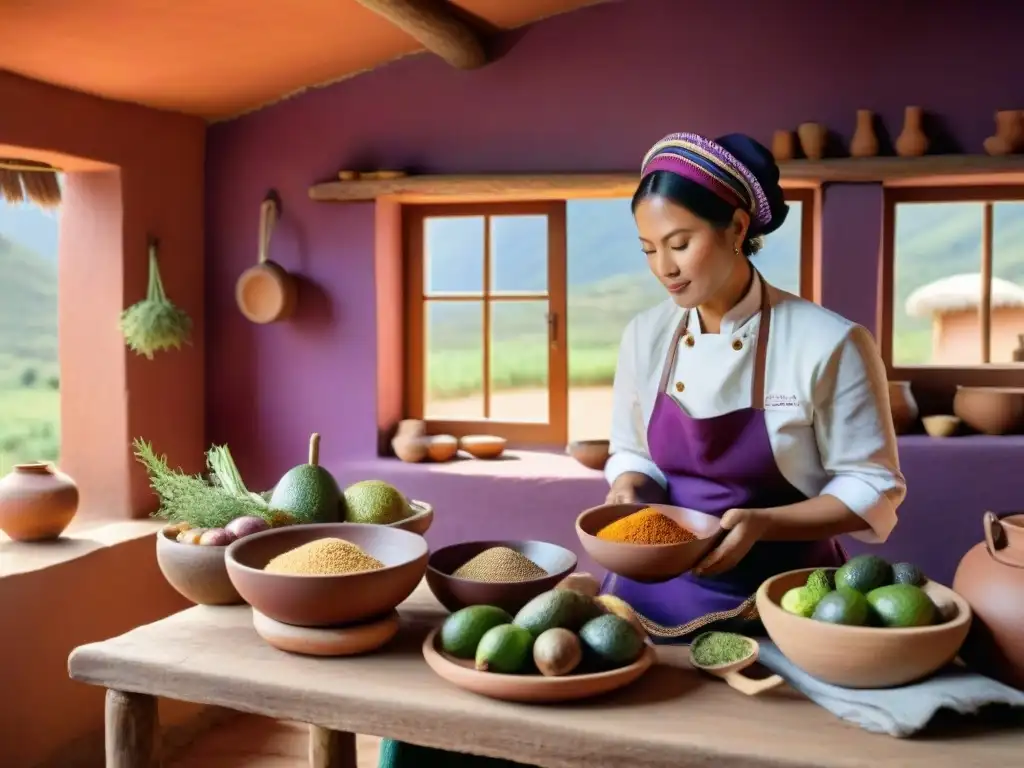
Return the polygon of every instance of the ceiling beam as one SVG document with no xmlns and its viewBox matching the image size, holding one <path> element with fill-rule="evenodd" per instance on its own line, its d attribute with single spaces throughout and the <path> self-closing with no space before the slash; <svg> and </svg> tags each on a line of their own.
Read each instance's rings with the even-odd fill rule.
<svg viewBox="0 0 1024 768">
<path fill-rule="evenodd" d="M 425 48 L 458 69 L 474 69 L 484 66 L 489 60 L 480 34 L 454 12 L 449 3 L 436 0 L 356 0 L 363 6 L 381 16 L 422 44 Z"/>
</svg>

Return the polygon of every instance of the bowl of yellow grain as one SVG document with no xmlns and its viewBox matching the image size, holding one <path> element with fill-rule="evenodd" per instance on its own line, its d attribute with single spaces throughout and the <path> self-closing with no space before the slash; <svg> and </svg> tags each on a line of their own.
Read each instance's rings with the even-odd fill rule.
<svg viewBox="0 0 1024 768">
<path fill-rule="evenodd" d="M 282 623 L 305 627 L 335 626 L 359 622 L 388 614 L 411 594 L 422 579 L 428 561 L 428 548 L 424 537 L 401 529 L 369 524 L 330 523 L 292 526 L 268 530 L 242 538 L 229 545 L 225 553 L 225 562 L 230 580 L 244 600 L 263 615 Z"/>
<path fill-rule="evenodd" d="M 577 557 L 571 550 L 549 542 L 504 540 L 464 542 L 441 548 L 431 554 L 426 571 L 427 583 L 433 594 L 444 607 L 453 612 L 467 606 L 480 604 L 498 606 L 513 614 L 536 596 L 551 589 L 576 569 Z"/>
<path fill-rule="evenodd" d="M 577 536 L 588 555 L 611 572 L 635 581 L 647 583 L 663 582 L 681 575 L 697 565 L 723 538 L 725 531 L 721 527 L 719 517 L 672 505 L 631 503 L 627 504 L 606 504 L 588 509 L 579 515 L 576 522 Z"/>
</svg>

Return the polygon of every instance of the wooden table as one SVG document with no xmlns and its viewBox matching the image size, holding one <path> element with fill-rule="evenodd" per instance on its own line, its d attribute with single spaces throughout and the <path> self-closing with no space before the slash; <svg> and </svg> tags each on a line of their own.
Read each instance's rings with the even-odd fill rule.
<svg viewBox="0 0 1024 768">
<path fill-rule="evenodd" d="M 421 659 L 421 641 L 444 613 L 424 585 L 400 608 L 404 625 L 398 637 L 378 654 L 357 658 L 321 659 L 285 654 L 265 644 L 253 631 L 249 607 L 196 607 L 104 642 L 79 647 L 70 655 L 70 674 L 74 679 L 106 687 L 107 768 L 149 768 L 156 758 L 156 696 L 226 707 L 279 719 L 311 723 L 310 765 L 314 768 L 355 768 L 354 733 L 388 737 L 429 746 L 509 759 L 546 768 L 841 768 L 884 765 L 902 768 L 999 768 L 1024 765 L 1024 735 L 1018 730 L 965 731 L 913 741 L 872 734 L 847 724 L 786 688 L 753 699 L 689 669 L 684 648 L 659 648 L 660 663 L 631 687 L 596 702 L 553 706 L 524 706 L 488 700 L 452 687 L 434 675 Z"/>
</svg>

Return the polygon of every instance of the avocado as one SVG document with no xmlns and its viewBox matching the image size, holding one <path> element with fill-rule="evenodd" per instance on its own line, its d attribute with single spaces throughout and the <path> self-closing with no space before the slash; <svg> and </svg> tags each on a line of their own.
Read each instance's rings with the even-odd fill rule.
<svg viewBox="0 0 1024 768">
<path fill-rule="evenodd" d="M 310 438 L 308 463 L 299 465 L 288 471 L 279 481 L 272 492 L 269 504 L 270 508 L 288 513 L 300 523 L 319 523 L 338 522 L 340 518 L 341 491 L 334 477 L 318 463 L 320 435 L 315 433 Z"/>
<path fill-rule="evenodd" d="M 582 647 L 578 636 L 569 630 L 557 628 L 544 631 L 534 642 L 533 649 L 533 660 L 538 670 L 545 676 L 561 676 L 571 673 L 580 663 L 582 659 Z"/>
<path fill-rule="evenodd" d="M 524 671 L 532 659 L 531 654 L 534 638 L 527 630 L 514 624 L 504 624 L 490 628 L 481 638 L 475 654 L 475 666 L 477 670 L 503 674 L 517 674 Z"/>
<path fill-rule="evenodd" d="M 619 668 L 633 663 L 644 653 L 645 640 L 627 620 L 613 614 L 605 614 L 587 622 L 579 631 L 579 637 L 587 656 L 600 667 L 607 669 Z"/>
<path fill-rule="evenodd" d="M 449 655 L 462 659 L 473 659 L 481 639 L 485 633 L 493 627 L 512 623 L 512 617 L 503 609 L 487 605 L 472 605 L 457 611 L 446 618 L 440 630 L 440 641 L 442 650 Z"/>
<path fill-rule="evenodd" d="M 922 571 L 915 565 L 905 562 L 901 562 L 893 565 L 893 582 L 896 584 L 907 584 L 915 586 L 922 586 L 927 580 Z"/>
<path fill-rule="evenodd" d="M 875 589 L 868 593 L 866 598 L 882 626 L 894 628 L 926 626 L 935 623 L 937 612 L 936 606 L 925 592 L 920 587 L 910 584 L 892 584 Z"/>
<path fill-rule="evenodd" d="M 602 614 L 602 608 L 591 598 L 575 590 L 555 589 L 538 595 L 521 608 L 514 618 L 513 623 L 529 630 L 535 638 L 549 629 L 562 628 L 575 632 L 588 621 Z"/>
<path fill-rule="evenodd" d="M 834 572 L 821 568 L 812 572 L 807 579 L 806 586 L 819 595 L 823 595 L 835 588 L 835 577 Z"/>
<path fill-rule="evenodd" d="M 388 483 L 378 480 L 367 480 L 354 483 L 344 490 L 344 502 L 346 510 L 345 518 L 346 522 L 386 525 L 401 521 L 413 513 L 404 495 Z"/>
<path fill-rule="evenodd" d="M 807 618 L 811 617 L 820 601 L 825 595 L 818 595 L 811 586 L 790 588 L 783 596 L 780 603 L 782 609 L 790 613 Z"/>
<path fill-rule="evenodd" d="M 866 554 L 854 557 L 836 571 L 835 578 L 835 587 L 846 587 L 865 594 L 876 588 L 893 583 L 893 570 L 891 565 L 883 559 L 875 555 Z"/>
<path fill-rule="evenodd" d="M 595 597 L 595 601 L 603 611 L 614 614 L 630 622 L 634 627 L 643 637 L 647 637 L 647 631 L 637 614 L 627 602 L 616 596 L 610 594 L 606 594 Z"/>
<path fill-rule="evenodd" d="M 871 608 L 866 598 L 862 593 L 847 587 L 839 587 L 834 591 L 826 594 L 818 603 L 811 617 L 816 620 L 834 624 L 860 626 L 868 624 L 871 617 Z"/>
</svg>

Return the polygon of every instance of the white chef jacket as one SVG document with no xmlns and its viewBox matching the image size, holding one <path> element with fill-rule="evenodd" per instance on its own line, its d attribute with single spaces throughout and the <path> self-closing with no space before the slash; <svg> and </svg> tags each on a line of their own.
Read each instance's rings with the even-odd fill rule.
<svg viewBox="0 0 1024 768">
<path fill-rule="evenodd" d="M 765 420 L 776 462 L 782 475 L 809 498 L 829 493 L 869 523 L 870 530 L 852 534 L 867 542 L 884 542 L 896 523 L 896 509 L 905 497 L 905 480 L 899 468 L 897 444 L 889 406 L 886 371 L 870 332 L 820 306 L 768 285 L 772 307 L 765 377 Z M 763 281 L 756 275 L 746 296 L 722 318 L 720 334 L 702 333 L 698 313 L 692 310 L 688 329 L 695 341 L 692 347 L 680 342 L 674 367 L 665 389 L 692 418 L 707 418 L 750 406 Z M 650 458 L 646 435 L 669 346 L 684 311 L 670 299 L 632 318 L 623 335 L 614 382 L 610 457 L 605 470 L 609 484 L 625 471 L 641 472 L 666 487 L 666 478 Z M 736 338 L 743 342 L 739 351 L 733 347 Z"/>
</svg>

